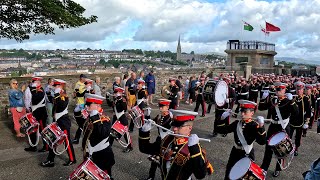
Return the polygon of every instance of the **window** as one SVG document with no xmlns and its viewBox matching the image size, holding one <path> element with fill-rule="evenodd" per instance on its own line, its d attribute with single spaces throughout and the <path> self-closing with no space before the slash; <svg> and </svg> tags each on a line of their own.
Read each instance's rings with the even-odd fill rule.
<svg viewBox="0 0 320 180">
<path fill-rule="evenodd" d="M 264 64 L 265 65 L 269 64 L 269 58 L 261 58 L 260 60 L 260 64 Z"/>
<path fill-rule="evenodd" d="M 235 62 L 237 63 L 248 62 L 248 57 L 235 57 Z"/>
</svg>

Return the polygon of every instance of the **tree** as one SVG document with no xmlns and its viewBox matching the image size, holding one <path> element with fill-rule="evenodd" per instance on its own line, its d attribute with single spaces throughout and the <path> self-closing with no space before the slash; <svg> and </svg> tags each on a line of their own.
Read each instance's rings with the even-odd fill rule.
<svg viewBox="0 0 320 180">
<path fill-rule="evenodd" d="M 95 22 L 97 22 L 97 16 L 84 17 L 83 14 L 85 10 L 82 6 L 75 2 L 71 0 L 2 0 L 0 8 L 0 38 L 4 38 L 13 39 L 20 42 L 30 38 L 30 34 L 53 34 L 56 27 L 61 29 L 78 27 Z"/>
<path fill-rule="evenodd" d="M 190 54 L 194 55 L 195 54 L 194 51 L 191 51 Z"/>
</svg>

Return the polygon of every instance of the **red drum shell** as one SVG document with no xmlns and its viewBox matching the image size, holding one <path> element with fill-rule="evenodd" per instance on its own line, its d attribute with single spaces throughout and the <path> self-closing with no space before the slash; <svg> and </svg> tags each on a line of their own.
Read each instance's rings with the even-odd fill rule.
<svg viewBox="0 0 320 180">
<path fill-rule="evenodd" d="M 54 148 L 62 144 L 63 144 L 64 141 L 66 141 L 66 137 L 67 137 L 63 131 L 60 128 L 57 124 L 58 123 L 54 122 L 52 123 L 46 127 L 45 127 L 41 133 L 42 137 L 48 145 L 52 148 Z"/>
<path fill-rule="evenodd" d="M 28 113 L 25 115 L 21 118 L 20 118 L 19 122 L 21 126 L 21 128 L 25 130 L 28 135 L 32 134 L 33 133 L 37 132 L 39 125 L 39 124 L 35 117 L 33 117 L 32 113 Z"/>
<path fill-rule="evenodd" d="M 73 171 L 69 177 L 69 180 L 78 180 L 82 179 L 103 180 L 110 180 L 110 178 L 108 174 L 104 171 L 103 171 L 90 159 L 88 159 L 83 162 Z"/>
<path fill-rule="evenodd" d="M 229 177 L 232 180 L 236 180 L 240 179 L 247 180 L 254 179 L 261 180 L 265 180 L 265 174 L 264 174 L 262 169 L 249 158 L 247 157 L 243 157 L 245 158 L 240 159 L 232 168 L 230 172 Z"/>
</svg>

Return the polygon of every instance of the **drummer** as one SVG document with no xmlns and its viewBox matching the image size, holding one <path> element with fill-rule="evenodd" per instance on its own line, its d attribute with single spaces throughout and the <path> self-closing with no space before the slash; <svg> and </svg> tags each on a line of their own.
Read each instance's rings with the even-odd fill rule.
<svg viewBox="0 0 320 180">
<path fill-rule="evenodd" d="M 171 129 L 172 115 L 173 114 L 169 111 L 169 107 L 171 100 L 163 99 L 159 99 L 159 104 L 158 102 L 160 112 L 153 120 L 158 124 L 168 129 Z M 151 156 L 150 155 L 149 160 L 151 160 L 151 165 L 149 171 L 149 177 L 146 179 L 154 179 L 155 177 L 156 169 L 157 169 L 160 157 L 159 154 L 157 155 Z M 163 136 L 166 135 L 166 130 L 165 130 L 158 128 L 158 134 L 159 132 L 157 139 L 161 139 L 165 137 Z"/>
<path fill-rule="evenodd" d="M 72 142 L 70 138 L 70 134 L 71 122 L 68 115 L 68 109 L 69 99 L 66 93 L 65 86 L 66 86 L 66 82 L 60 79 L 54 79 L 54 92 L 53 109 L 54 119 L 59 127 L 62 129 L 67 136 L 67 139 L 65 139 L 69 142 L 64 144 L 66 145 L 69 144 L 67 148 L 67 152 L 69 157 L 69 161 L 63 164 L 65 166 L 69 166 L 76 163 L 76 159 Z M 41 165 L 43 167 L 52 167 L 54 166 L 54 162 L 55 154 L 52 149 L 49 149 L 49 153 L 46 161 L 42 162 Z"/>
<path fill-rule="evenodd" d="M 175 134 L 189 136 L 189 138 L 170 135 L 165 136 L 162 140 L 159 138 L 153 143 L 150 142 L 150 131 L 152 128 L 154 122 L 148 121 L 143 125 L 139 132 L 139 148 L 142 153 L 153 155 L 160 155 L 160 166 L 162 174 L 161 175 L 162 179 L 166 179 L 185 180 L 190 178 L 192 174 L 198 179 L 202 179 L 206 176 L 207 172 L 212 173 L 213 171 L 211 164 L 207 161 L 202 149 L 199 143 L 199 137 L 195 134 L 190 134 L 193 127 L 193 122 L 197 113 L 189 111 L 177 111 L 173 111 L 174 115 L 171 125 Z"/>
<path fill-rule="evenodd" d="M 234 145 L 231 151 L 226 169 L 225 180 L 229 180 L 229 174 L 232 167 L 242 158 L 247 156 L 254 161 L 255 159 L 253 145 L 254 141 L 261 145 L 264 145 L 266 141 L 266 134 L 264 126 L 264 119 L 262 116 L 258 116 L 254 121 L 253 116 L 257 107 L 257 103 L 246 100 L 239 100 L 241 115 L 243 120 L 236 120 L 228 126 L 226 132 L 229 133 L 234 133 Z M 230 111 L 226 111 L 222 116 L 230 116 Z"/>
<path fill-rule="evenodd" d="M 125 114 L 125 111 L 127 111 L 127 108 L 126 99 L 123 97 L 124 89 L 120 87 L 115 87 L 114 92 L 114 98 L 115 96 L 114 105 L 114 113 L 113 120 L 112 124 L 114 124 L 118 119 L 122 125 L 127 126 L 128 126 L 128 120 Z M 130 144 L 122 151 L 126 153 L 127 153 L 133 150 L 133 148 L 131 140 L 127 139 L 127 136 L 125 136 L 124 135 L 126 142 Z M 112 146 L 114 139 L 111 135 L 110 140 L 110 145 Z"/>
<path fill-rule="evenodd" d="M 279 83 L 275 83 L 276 91 L 276 96 L 270 96 L 268 91 L 264 91 L 258 107 L 259 110 L 269 110 L 271 115 L 272 120 L 267 132 L 267 141 L 274 135 L 280 132 L 285 130 L 288 135 L 290 131 L 289 120 L 290 117 L 296 117 L 299 111 L 296 102 L 292 101 L 293 97 L 292 94 L 288 93 L 286 95 L 286 84 L 278 82 Z M 267 171 L 271 162 L 273 153 L 271 145 L 266 144 L 265 152 L 261 168 Z M 278 177 L 280 173 L 281 169 L 280 164 L 282 164 L 282 160 L 278 159 L 275 170 L 273 174 L 274 177 Z M 279 113 L 278 115 L 277 110 Z"/>
<path fill-rule="evenodd" d="M 204 117 L 206 113 L 206 105 L 203 94 L 205 82 L 205 78 L 200 78 L 200 80 L 195 89 L 197 93 L 196 94 L 196 105 L 194 111 L 197 112 L 198 112 L 200 104 L 201 104 L 202 109 L 202 113 L 201 117 Z"/>
<path fill-rule="evenodd" d="M 102 103 L 105 98 L 99 95 L 91 94 L 86 93 L 86 101 L 87 111 L 90 113 L 89 118 L 89 123 L 88 128 L 91 132 L 87 139 L 83 139 L 86 143 L 85 147 L 88 154 L 85 155 L 90 155 L 93 162 L 102 170 L 107 172 L 110 177 L 112 177 L 112 170 L 111 172 L 112 167 L 115 163 L 114 156 L 111 145 L 109 144 L 109 140 L 111 128 L 112 125 L 109 117 L 106 116 L 99 112 L 101 108 Z"/>
</svg>

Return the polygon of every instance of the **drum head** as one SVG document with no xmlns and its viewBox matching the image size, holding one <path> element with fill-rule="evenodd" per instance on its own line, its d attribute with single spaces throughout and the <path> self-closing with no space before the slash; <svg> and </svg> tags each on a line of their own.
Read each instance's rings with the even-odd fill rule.
<svg viewBox="0 0 320 180">
<path fill-rule="evenodd" d="M 283 140 L 288 135 L 284 132 L 280 132 L 272 136 L 269 140 L 269 145 L 272 146 L 276 145 L 277 144 Z"/>
<path fill-rule="evenodd" d="M 232 168 L 230 172 L 229 177 L 232 180 L 237 180 L 243 177 L 248 171 L 250 167 L 251 163 L 251 160 L 247 157 L 243 157 L 245 158 L 240 159 Z"/>
<path fill-rule="evenodd" d="M 226 82 L 224 81 L 219 81 L 216 86 L 215 91 L 215 101 L 218 106 L 223 106 L 225 103 L 225 101 L 228 96 L 228 86 Z"/>
</svg>

